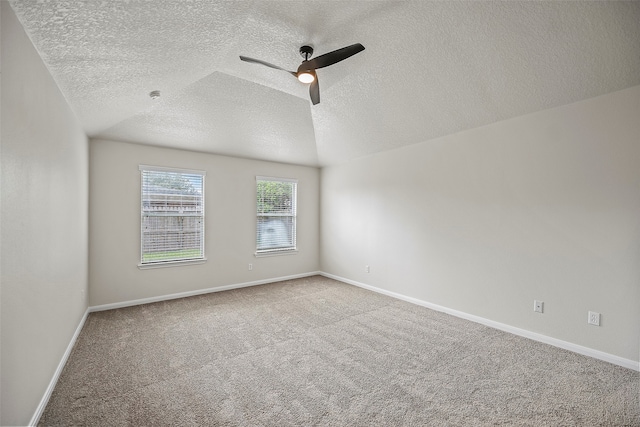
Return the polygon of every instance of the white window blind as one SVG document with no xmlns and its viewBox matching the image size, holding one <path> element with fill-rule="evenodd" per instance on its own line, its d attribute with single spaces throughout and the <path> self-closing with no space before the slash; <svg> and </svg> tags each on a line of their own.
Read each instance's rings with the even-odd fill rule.
<svg viewBox="0 0 640 427">
<path fill-rule="evenodd" d="M 204 260 L 204 188 L 205 172 L 140 165 L 141 177 L 141 265 L 160 265 L 179 261 Z"/>
<path fill-rule="evenodd" d="M 296 226 L 297 180 L 290 179 L 263 177 L 257 176 L 256 180 L 257 198 L 257 223 L 256 242 L 257 254 L 284 252 L 296 250 Z"/>
</svg>

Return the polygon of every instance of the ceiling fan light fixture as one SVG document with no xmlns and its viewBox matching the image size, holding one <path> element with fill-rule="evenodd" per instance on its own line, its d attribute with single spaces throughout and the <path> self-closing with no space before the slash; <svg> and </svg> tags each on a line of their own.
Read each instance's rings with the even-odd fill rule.
<svg viewBox="0 0 640 427">
<path fill-rule="evenodd" d="M 308 71 L 303 71 L 299 73 L 298 73 L 297 77 L 300 82 L 307 84 L 312 83 L 315 79 L 315 73 L 312 69 Z"/>
</svg>

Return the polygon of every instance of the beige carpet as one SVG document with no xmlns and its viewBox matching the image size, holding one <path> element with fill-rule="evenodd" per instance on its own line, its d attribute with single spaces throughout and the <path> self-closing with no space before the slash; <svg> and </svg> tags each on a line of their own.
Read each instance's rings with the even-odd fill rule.
<svg viewBox="0 0 640 427">
<path fill-rule="evenodd" d="M 314 277 L 90 314 L 40 422 L 44 425 L 165 426 L 448 426 L 520 425 L 539 426 L 640 426 L 639 373 L 321 277 Z"/>
</svg>

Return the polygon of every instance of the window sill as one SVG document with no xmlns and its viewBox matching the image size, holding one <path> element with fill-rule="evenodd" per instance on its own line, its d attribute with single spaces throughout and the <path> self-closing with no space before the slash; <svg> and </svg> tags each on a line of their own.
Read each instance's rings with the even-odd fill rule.
<svg viewBox="0 0 640 427">
<path fill-rule="evenodd" d="M 142 270 L 159 268 L 174 267 L 189 265 L 202 264 L 207 261 L 206 257 L 201 259 L 195 259 L 175 261 L 159 262 L 154 263 L 138 264 L 138 268 Z"/>
<path fill-rule="evenodd" d="M 267 251 L 255 252 L 254 255 L 256 257 L 268 257 L 273 256 L 290 255 L 294 255 L 298 253 L 298 249 L 294 249 L 290 250 L 279 250 Z"/>
</svg>

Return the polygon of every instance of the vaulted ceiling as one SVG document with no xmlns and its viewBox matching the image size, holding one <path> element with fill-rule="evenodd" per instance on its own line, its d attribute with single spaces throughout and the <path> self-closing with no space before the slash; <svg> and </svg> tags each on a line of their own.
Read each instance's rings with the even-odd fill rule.
<svg viewBox="0 0 640 427">
<path fill-rule="evenodd" d="M 315 166 L 331 165 L 369 154 L 421 142 L 501 120 L 589 98 L 640 84 L 640 2 L 474 2 L 382 1 L 307 1 L 55 0 L 10 0 L 12 7 L 89 136 L 228 155 Z M 362 43 L 366 50 L 335 65 L 318 70 L 321 102 L 312 106 L 307 87 L 288 73 L 239 60 L 239 55 L 260 59 L 294 71 L 302 60 L 298 50 L 303 44 L 313 45 L 316 56 L 355 43 Z M 160 89 L 162 97 L 153 101 L 148 93 Z"/>
</svg>

